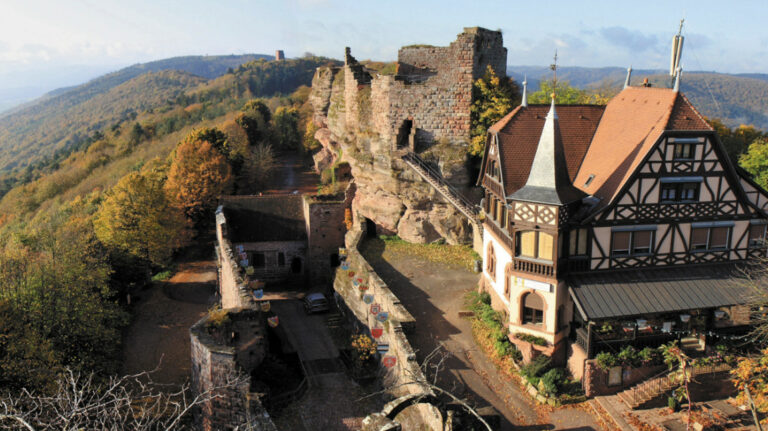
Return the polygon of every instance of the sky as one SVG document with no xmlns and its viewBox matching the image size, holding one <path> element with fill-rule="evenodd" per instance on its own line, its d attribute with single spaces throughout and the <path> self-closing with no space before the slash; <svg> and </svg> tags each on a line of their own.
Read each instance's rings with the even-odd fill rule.
<svg viewBox="0 0 768 431">
<path fill-rule="evenodd" d="M 685 18 L 683 68 L 687 70 L 712 70 L 731 73 L 753 72 L 768 73 L 768 1 L 631 1 L 542 1 L 443 1 L 393 0 L 373 1 L 289 0 L 256 1 L 234 0 L 66 0 L 2 0 L 0 10 L 0 89 L 69 86 L 131 64 L 182 55 L 261 53 L 271 54 L 282 48 L 288 57 L 298 57 L 307 52 L 341 59 L 346 45 L 358 59 L 394 60 L 400 46 L 417 43 L 448 45 L 464 27 L 478 26 L 502 30 L 510 65 L 549 65 L 557 48 L 559 64 L 564 66 L 658 68 L 668 68 L 671 38 L 677 31 L 680 18 Z"/>
</svg>

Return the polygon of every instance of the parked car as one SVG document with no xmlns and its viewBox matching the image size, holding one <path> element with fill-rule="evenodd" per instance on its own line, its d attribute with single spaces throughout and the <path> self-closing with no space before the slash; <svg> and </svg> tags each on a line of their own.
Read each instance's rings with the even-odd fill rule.
<svg viewBox="0 0 768 431">
<path fill-rule="evenodd" d="M 327 299 L 324 294 L 320 293 L 308 293 L 303 300 L 304 309 L 307 314 L 326 312 L 330 310 L 329 303 Z"/>
</svg>

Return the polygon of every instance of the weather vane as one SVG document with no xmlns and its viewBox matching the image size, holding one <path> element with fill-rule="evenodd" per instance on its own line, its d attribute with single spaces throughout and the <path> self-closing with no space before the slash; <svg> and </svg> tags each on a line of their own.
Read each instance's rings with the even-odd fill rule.
<svg viewBox="0 0 768 431">
<path fill-rule="evenodd" d="M 550 65 L 550 69 L 554 72 L 553 82 L 552 97 L 554 100 L 557 83 L 557 49 L 555 50 L 554 59 L 554 63 Z"/>
</svg>

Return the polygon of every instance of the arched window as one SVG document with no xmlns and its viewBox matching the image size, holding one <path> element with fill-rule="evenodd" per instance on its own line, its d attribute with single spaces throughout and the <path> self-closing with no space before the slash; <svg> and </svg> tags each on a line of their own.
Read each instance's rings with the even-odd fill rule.
<svg viewBox="0 0 768 431">
<path fill-rule="evenodd" d="M 504 290 L 504 298 L 510 299 L 511 288 L 512 280 L 511 281 L 512 273 L 512 264 L 511 262 L 506 265 L 505 269 Z"/>
<path fill-rule="evenodd" d="M 522 323 L 526 324 L 543 325 L 544 305 L 544 301 L 542 297 L 535 293 L 531 292 L 526 294 L 522 298 L 522 302 L 523 314 Z"/>
<path fill-rule="evenodd" d="M 495 280 L 496 262 L 494 248 L 492 243 L 489 243 L 487 252 L 486 261 L 487 259 L 486 266 L 486 271 L 494 281 Z"/>
</svg>

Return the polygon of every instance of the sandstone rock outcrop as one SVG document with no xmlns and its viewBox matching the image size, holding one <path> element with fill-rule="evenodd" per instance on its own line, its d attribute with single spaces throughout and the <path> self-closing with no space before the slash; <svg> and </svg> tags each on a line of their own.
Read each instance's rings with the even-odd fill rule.
<svg viewBox="0 0 768 431">
<path fill-rule="evenodd" d="M 396 234 L 410 242 L 427 243 L 443 238 L 450 244 L 465 243 L 471 240 L 472 231 L 466 219 L 405 164 L 400 157 L 408 151 L 414 151 L 439 170 L 444 178 L 457 187 L 465 187 L 471 182 L 466 161 L 467 147 L 470 140 L 470 109 L 472 101 L 472 84 L 490 65 L 500 77 L 506 75 L 506 50 L 503 46 L 501 33 L 480 28 L 466 28 L 448 47 L 412 46 L 399 49 L 396 75 L 381 75 L 367 69 L 353 58 L 347 47 L 344 67 L 318 67 L 313 80 L 310 101 L 314 110 L 313 120 L 319 128 L 315 136 L 323 147 L 315 156 L 316 168 L 320 171 L 336 163 L 338 157 L 349 164 L 358 189 L 353 204 L 354 212 L 372 220 L 381 234 Z"/>
</svg>

